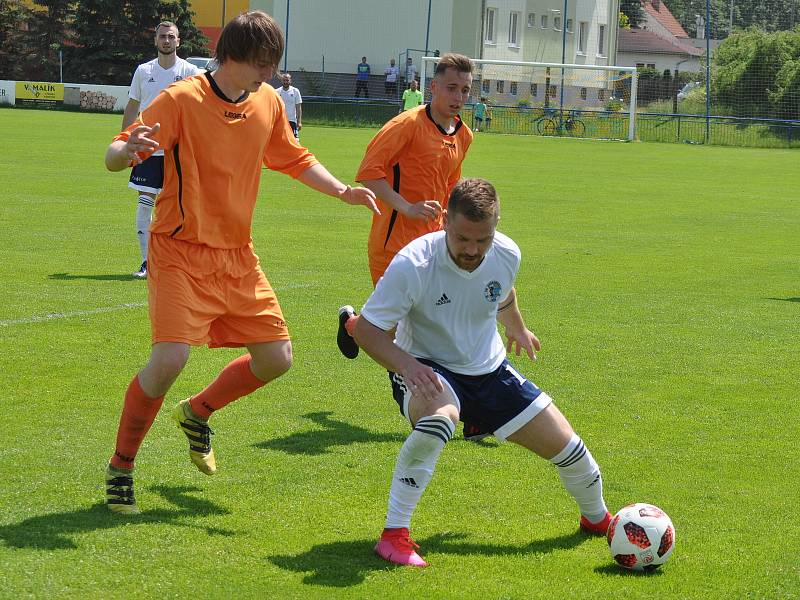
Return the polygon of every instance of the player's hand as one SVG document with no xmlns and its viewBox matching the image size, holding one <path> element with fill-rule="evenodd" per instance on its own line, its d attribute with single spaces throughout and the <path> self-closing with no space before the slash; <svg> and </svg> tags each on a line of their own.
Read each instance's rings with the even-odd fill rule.
<svg viewBox="0 0 800 600">
<path fill-rule="evenodd" d="M 437 200 L 425 200 L 425 201 L 413 203 L 409 203 L 408 207 L 405 212 L 405 216 L 411 219 L 423 220 L 428 221 L 436 219 L 442 214 L 442 206 Z"/>
<path fill-rule="evenodd" d="M 378 215 L 381 214 L 375 202 L 376 196 L 370 189 L 363 187 L 355 187 L 347 186 L 346 190 L 340 194 L 340 198 L 346 203 L 352 205 L 364 205 Z"/>
<path fill-rule="evenodd" d="M 140 153 L 147 155 L 151 154 L 159 149 L 159 143 L 152 138 L 160 129 L 160 123 L 156 123 L 151 127 L 143 124 L 132 130 L 129 138 L 126 144 L 125 150 L 130 160 L 136 165 L 140 164 L 142 160 Z"/>
<path fill-rule="evenodd" d="M 414 359 L 409 364 L 400 374 L 403 376 L 404 381 L 412 395 L 426 402 L 433 402 L 444 390 L 438 375 L 432 368 Z"/>
<path fill-rule="evenodd" d="M 520 356 L 523 349 L 527 354 L 531 360 L 536 360 L 536 351 L 541 350 L 541 343 L 534 333 L 523 327 L 521 331 L 515 331 L 506 329 L 507 343 L 506 349 L 509 354 L 514 352 L 516 356 Z"/>
</svg>

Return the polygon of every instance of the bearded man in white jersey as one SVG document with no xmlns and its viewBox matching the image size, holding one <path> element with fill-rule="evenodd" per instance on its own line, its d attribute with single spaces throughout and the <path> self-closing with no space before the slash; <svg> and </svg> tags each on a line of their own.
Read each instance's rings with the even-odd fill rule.
<svg viewBox="0 0 800 600">
<path fill-rule="evenodd" d="M 387 519 L 375 552 L 390 563 L 427 567 L 409 533 L 411 516 L 432 476 L 443 447 L 451 437 L 460 418 L 492 432 L 498 440 L 509 440 L 525 447 L 554 464 L 567 491 L 574 497 L 581 514 L 579 527 L 588 534 L 605 535 L 611 517 L 603 500 L 601 471 L 587 448 L 549 397 L 517 371 L 507 360 L 506 352 L 525 353 L 533 360 L 541 342 L 526 326 L 519 309 L 514 283 L 521 259 L 520 249 L 511 239 L 495 230 L 499 217 L 499 200 L 494 187 L 482 178 L 459 181 L 451 193 L 443 231 L 429 233 L 410 243 L 396 255 L 363 309 L 354 333 L 359 346 L 389 371 L 393 395 L 413 429 L 400 450 L 390 488 Z M 497 328 L 498 320 L 505 328 L 507 344 L 503 343 Z M 390 333 L 396 327 L 396 340 Z"/>
<path fill-rule="evenodd" d="M 163 89 L 174 83 L 187 77 L 201 73 L 199 69 L 176 55 L 176 50 L 180 43 L 179 33 L 176 25 L 169 21 L 162 21 L 157 27 L 155 33 L 155 43 L 158 53 L 157 58 L 139 65 L 134 73 L 129 91 L 129 99 L 123 115 L 122 130 L 126 129 Z M 138 201 L 135 222 L 142 260 L 141 265 L 137 271 L 133 273 L 133 277 L 144 280 L 147 275 L 147 256 L 149 236 L 149 228 L 156 196 L 160 193 L 163 183 L 163 150 L 158 150 L 150 157 L 140 164 L 133 167 L 128 186 L 138 192 Z"/>
</svg>

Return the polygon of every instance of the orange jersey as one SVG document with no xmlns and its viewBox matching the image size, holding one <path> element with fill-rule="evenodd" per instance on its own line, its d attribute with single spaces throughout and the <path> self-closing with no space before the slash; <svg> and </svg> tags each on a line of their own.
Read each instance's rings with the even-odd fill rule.
<svg viewBox="0 0 800 600">
<path fill-rule="evenodd" d="M 160 122 L 161 128 L 153 137 L 165 152 L 163 189 L 157 200 L 155 216 L 149 231 L 169 235 L 177 239 L 214 248 L 240 248 L 250 244 L 252 219 L 263 165 L 295 177 L 317 162 L 313 155 L 296 142 L 286 118 L 284 104 L 272 86 L 265 84 L 236 103 L 226 100 L 207 73 L 179 81 L 164 90 L 142 113 L 137 120 L 114 139 L 127 141 L 133 129 L 143 123 L 150 126 Z"/>
<path fill-rule="evenodd" d="M 450 192 L 461 176 L 461 166 L 473 138 L 470 128 L 457 118 L 454 132 L 449 134 L 433 121 L 429 106 L 425 105 L 404 112 L 390 120 L 375 136 L 368 146 L 356 178 L 360 182 L 376 179 L 385 179 L 409 204 L 434 199 L 446 208 Z M 378 198 L 381 215 L 374 215 L 368 243 L 368 252 L 371 263 L 376 260 L 385 268 L 396 253 L 411 241 L 425 234 L 442 228 L 442 220 L 426 221 L 407 218 Z"/>
</svg>

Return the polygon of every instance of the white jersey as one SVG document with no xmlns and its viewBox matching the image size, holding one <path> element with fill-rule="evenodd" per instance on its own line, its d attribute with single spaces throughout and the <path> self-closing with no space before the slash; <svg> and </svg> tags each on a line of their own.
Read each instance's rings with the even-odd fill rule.
<svg viewBox="0 0 800 600">
<path fill-rule="evenodd" d="M 506 355 L 505 347 L 497 328 L 497 308 L 509 297 L 521 260 L 521 253 L 515 242 L 503 234 L 496 231 L 493 242 L 482 263 L 472 272 L 461 269 L 454 263 L 447 250 L 445 232 L 439 231 L 422 236 L 405 246 L 393 259 L 361 313 L 370 323 L 387 332 L 397 325 L 396 345 L 414 357 L 430 359 L 456 373 L 467 375 L 482 375 L 493 371 L 500 366 Z"/>
<path fill-rule="evenodd" d="M 302 104 L 302 98 L 298 89 L 293 86 L 289 86 L 288 90 L 284 89 L 283 86 L 278 86 L 276 89 L 279 95 L 283 101 L 286 109 L 287 119 L 291 122 L 297 123 L 297 114 L 296 109 L 297 105 Z"/>
<path fill-rule="evenodd" d="M 140 112 L 147 108 L 161 91 L 175 82 L 190 76 L 202 73 L 197 67 L 177 56 L 176 63 L 169 69 L 165 69 L 160 66 L 157 58 L 139 65 L 134 73 L 129 91 L 129 98 L 138 101 Z M 158 150 L 153 155 L 163 155 L 163 150 Z"/>
</svg>

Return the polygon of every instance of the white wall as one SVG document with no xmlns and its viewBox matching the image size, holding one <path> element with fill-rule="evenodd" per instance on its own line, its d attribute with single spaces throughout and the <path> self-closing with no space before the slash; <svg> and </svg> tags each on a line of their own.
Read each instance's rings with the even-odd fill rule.
<svg viewBox="0 0 800 600">
<path fill-rule="evenodd" d="M 287 57 L 287 69 L 293 71 L 303 68 L 310 71 L 321 71 L 323 54 L 325 58 L 325 71 L 332 73 L 354 73 L 362 56 L 366 56 L 374 75 L 381 75 L 390 58 L 396 58 L 407 49 L 425 49 L 428 15 L 428 0 L 404 0 L 379 7 L 371 0 L 349 0 L 343 9 L 341 3 L 316 0 L 292 0 L 289 10 Z M 429 50 L 449 51 L 452 44 L 452 17 L 454 0 L 437 0 L 432 3 Z M 282 28 L 286 28 L 286 2 L 276 2 L 273 16 Z"/>
<path fill-rule="evenodd" d="M 655 64 L 655 69 L 662 72 L 668 69 L 672 72 L 677 68 L 681 72 L 692 72 L 701 70 L 700 59 L 694 56 L 685 62 L 686 55 L 674 54 L 659 54 L 620 52 L 617 55 L 619 66 L 636 66 L 637 63 L 647 64 Z"/>
</svg>

